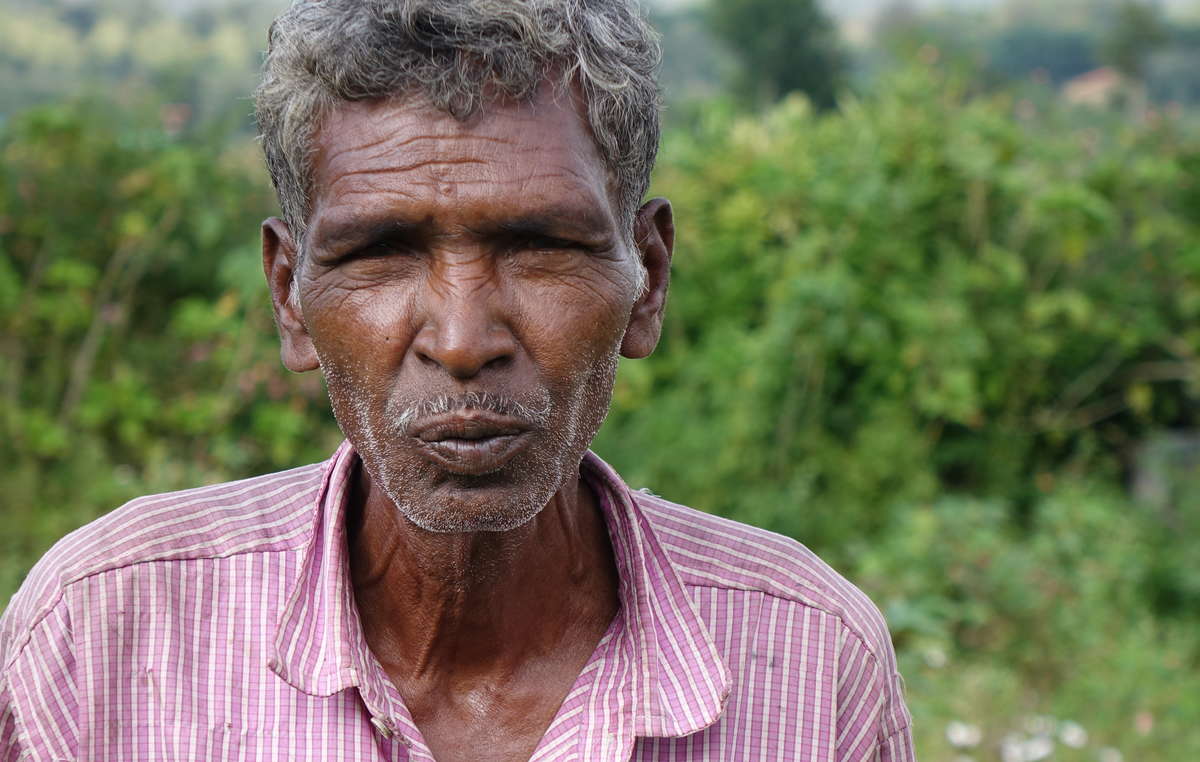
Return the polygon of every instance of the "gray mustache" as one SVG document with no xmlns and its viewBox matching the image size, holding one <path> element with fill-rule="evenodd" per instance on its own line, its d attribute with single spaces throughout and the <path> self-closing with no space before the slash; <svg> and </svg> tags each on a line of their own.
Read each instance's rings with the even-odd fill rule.
<svg viewBox="0 0 1200 762">
<path fill-rule="evenodd" d="M 458 396 L 444 395 L 432 397 L 410 404 L 393 417 L 397 435 L 406 436 L 415 422 L 425 417 L 467 410 L 480 410 L 518 419 L 532 427 L 546 426 L 550 417 L 552 406 L 548 392 L 543 391 L 538 399 L 523 402 L 507 396 L 486 392 L 469 392 Z"/>
</svg>

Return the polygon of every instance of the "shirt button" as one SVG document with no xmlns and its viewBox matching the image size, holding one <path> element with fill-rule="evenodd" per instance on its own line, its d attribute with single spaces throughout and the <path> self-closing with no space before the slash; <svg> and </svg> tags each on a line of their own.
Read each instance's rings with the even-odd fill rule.
<svg viewBox="0 0 1200 762">
<path fill-rule="evenodd" d="M 373 715 L 370 719 L 371 723 L 379 733 L 389 740 L 392 736 L 393 732 L 385 719 Z"/>
</svg>

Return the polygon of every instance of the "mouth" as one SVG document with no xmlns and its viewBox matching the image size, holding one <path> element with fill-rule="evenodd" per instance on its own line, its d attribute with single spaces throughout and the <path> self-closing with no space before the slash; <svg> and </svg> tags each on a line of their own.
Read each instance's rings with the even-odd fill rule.
<svg viewBox="0 0 1200 762">
<path fill-rule="evenodd" d="M 482 476 L 500 470 L 528 444 L 531 427 L 525 421 L 487 411 L 466 409 L 418 420 L 410 428 L 408 433 L 426 458 L 444 470 L 457 475 Z"/>
</svg>

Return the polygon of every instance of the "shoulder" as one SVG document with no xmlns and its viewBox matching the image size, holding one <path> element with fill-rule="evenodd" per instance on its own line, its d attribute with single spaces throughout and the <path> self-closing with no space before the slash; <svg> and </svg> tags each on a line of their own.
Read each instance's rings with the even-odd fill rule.
<svg viewBox="0 0 1200 762">
<path fill-rule="evenodd" d="M 321 463 L 252 478 L 192 489 L 137 498 L 63 537 L 38 561 L 8 605 L 0 622 L 0 655 L 8 662 L 42 620 L 54 611 L 66 590 L 81 580 L 113 570 L 147 562 L 227 557 L 244 553 L 289 549 L 303 544 L 312 527 L 311 517 L 326 465 Z"/>
<path fill-rule="evenodd" d="M 892 745 L 910 743 L 902 733 L 911 723 L 904 699 L 891 639 L 884 618 L 873 602 L 859 589 L 803 545 L 790 538 L 670 502 L 642 492 L 631 493 L 666 556 L 686 587 L 744 591 L 769 596 L 779 605 L 812 609 L 838 622 L 835 645 L 839 676 L 836 689 L 839 727 L 878 727 L 862 735 L 869 744 L 886 737 Z"/>
<path fill-rule="evenodd" d="M 881 612 L 864 593 L 802 544 L 791 538 L 674 503 L 644 492 L 634 491 L 633 497 L 685 585 L 759 592 L 832 615 L 841 621 L 848 635 L 855 636 L 874 656 L 891 652 L 890 638 Z"/>
</svg>

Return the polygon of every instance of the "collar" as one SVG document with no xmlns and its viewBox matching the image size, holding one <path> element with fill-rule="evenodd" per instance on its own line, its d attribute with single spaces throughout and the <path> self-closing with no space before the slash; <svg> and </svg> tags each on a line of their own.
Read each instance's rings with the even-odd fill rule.
<svg viewBox="0 0 1200 762">
<path fill-rule="evenodd" d="M 609 465 L 589 451 L 581 465 L 581 472 L 598 496 L 610 536 L 619 577 L 620 623 L 610 652 L 623 662 L 621 669 L 634 735 L 644 737 L 678 737 L 696 732 L 718 721 L 731 691 L 731 676 L 680 578 L 629 488 Z M 346 440 L 328 460 L 315 502 L 311 537 L 304 548 L 300 569 L 290 590 L 275 634 L 270 669 L 296 689 L 314 696 L 327 696 L 356 687 L 372 716 L 394 716 L 401 725 L 412 725 L 411 715 L 367 646 L 353 597 L 346 538 L 345 505 L 358 455 Z"/>
<path fill-rule="evenodd" d="M 603 510 L 618 571 L 622 639 L 616 647 L 629 661 L 633 678 L 634 735 L 641 737 L 680 737 L 700 731 L 718 721 L 731 690 L 732 677 L 680 577 L 629 487 L 610 466 L 589 450 L 581 465 L 581 473 L 594 489 Z"/>
</svg>

